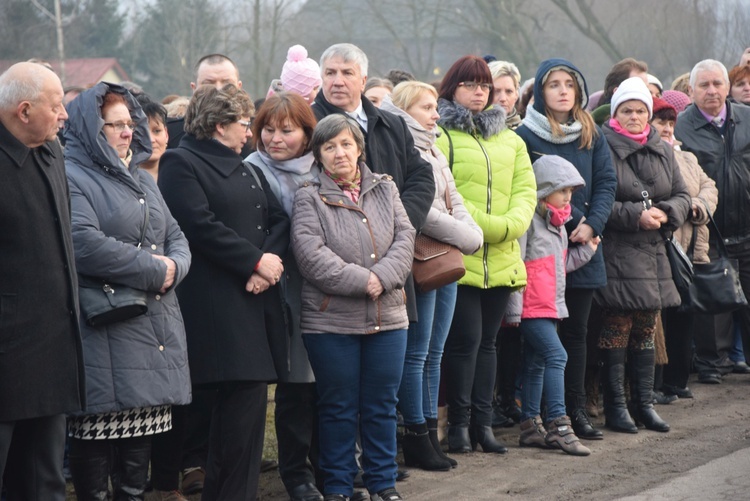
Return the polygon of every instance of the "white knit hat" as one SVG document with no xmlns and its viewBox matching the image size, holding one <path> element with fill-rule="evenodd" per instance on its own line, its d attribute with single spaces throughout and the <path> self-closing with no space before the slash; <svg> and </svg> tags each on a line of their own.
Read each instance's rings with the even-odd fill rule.
<svg viewBox="0 0 750 501">
<path fill-rule="evenodd" d="M 641 77 L 632 77 L 623 81 L 617 89 L 614 94 L 611 101 L 611 116 L 614 116 L 619 105 L 630 100 L 637 100 L 643 102 L 647 106 L 649 114 L 649 121 L 652 117 L 653 113 L 653 98 L 648 88 Z"/>
<path fill-rule="evenodd" d="M 318 63 L 308 57 L 307 49 L 300 45 L 294 45 L 288 51 L 287 60 L 283 67 L 280 78 L 282 86 L 284 90 L 294 92 L 304 97 L 308 96 L 314 88 L 320 86 L 322 82 L 320 71 Z"/>
</svg>

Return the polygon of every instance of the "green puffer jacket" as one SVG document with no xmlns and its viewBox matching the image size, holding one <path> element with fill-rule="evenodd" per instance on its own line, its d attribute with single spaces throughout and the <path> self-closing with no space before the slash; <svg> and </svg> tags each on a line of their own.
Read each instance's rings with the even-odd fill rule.
<svg viewBox="0 0 750 501">
<path fill-rule="evenodd" d="M 490 108 L 474 115 L 466 108 L 441 98 L 438 103 L 439 123 L 445 132 L 438 138 L 437 145 L 449 160 L 458 191 L 462 196 L 469 213 L 484 232 L 484 245 L 475 253 L 464 257 L 467 272 L 458 284 L 482 288 L 501 287 L 519 288 L 526 285 L 526 272 L 517 239 L 525 233 L 530 224 L 537 203 L 535 178 L 524 142 L 505 125 L 505 112 L 500 108 Z"/>
</svg>

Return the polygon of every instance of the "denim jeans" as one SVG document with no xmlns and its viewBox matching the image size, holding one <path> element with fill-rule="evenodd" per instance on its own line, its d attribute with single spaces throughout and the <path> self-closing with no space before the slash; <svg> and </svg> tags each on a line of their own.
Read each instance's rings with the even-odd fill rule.
<svg viewBox="0 0 750 501">
<path fill-rule="evenodd" d="M 416 301 L 419 321 L 410 323 L 408 331 L 404 371 L 398 395 L 399 407 L 406 425 L 423 424 L 427 418 L 437 419 L 438 394 L 440 379 L 440 366 L 444 347 L 455 307 L 457 284 L 453 283 L 439 289 L 424 293 L 417 292 Z"/>
<path fill-rule="evenodd" d="M 324 334 L 304 334 L 303 338 L 315 376 L 318 390 L 320 465 L 323 474 L 325 494 L 352 495 L 354 478 L 358 470 L 355 458 L 355 447 L 358 425 L 363 449 L 362 461 L 364 484 L 371 493 L 394 487 L 397 472 L 396 455 L 397 451 L 396 436 L 397 417 L 396 412 L 397 394 L 403 371 L 407 335 L 405 328 L 366 335 Z"/>
<path fill-rule="evenodd" d="M 567 360 L 567 354 L 561 342 L 556 329 L 557 321 L 550 319 L 523 319 L 520 324 L 524 343 L 523 352 L 524 360 L 522 394 L 522 421 L 540 415 L 540 405 L 543 392 L 545 396 L 547 411 L 546 421 L 550 421 L 566 414 L 565 401 L 564 373 Z"/>
</svg>

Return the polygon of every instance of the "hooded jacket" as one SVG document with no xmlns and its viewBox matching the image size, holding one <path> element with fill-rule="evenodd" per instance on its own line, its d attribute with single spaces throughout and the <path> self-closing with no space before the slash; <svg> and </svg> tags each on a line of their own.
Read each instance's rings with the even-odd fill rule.
<svg viewBox="0 0 750 501">
<path fill-rule="evenodd" d="M 449 160 L 458 191 L 462 196 L 469 213 L 485 234 L 483 248 L 471 255 L 464 256 L 466 274 L 458 284 L 482 288 L 501 287 L 519 288 L 526 285 L 526 273 L 517 239 L 525 233 L 531 221 L 536 203 L 536 185 L 528 154 L 522 140 L 506 126 L 504 109 L 491 107 L 475 114 L 459 104 L 443 99 L 438 100 L 439 124 L 445 132 L 438 139 L 437 146 Z"/>
<path fill-rule="evenodd" d="M 409 114 L 394 105 L 388 94 L 381 104 L 381 108 L 403 118 L 409 129 L 414 139 L 414 143 L 422 158 L 431 164 L 436 187 L 434 199 L 426 220 L 421 232 L 439 241 L 448 243 L 457 247 L 465 254 L 472 254 L 479 250 L 483 242 L 483 235 L 481 230 L 469 214 L 463 202 L 461 195 L 457 192 L 454 180 L 445 156 L 435 145 L 438 129 L 431 131 L 426 130 Z M 449 215 L 446 203 L 446 194 L 451 202 L 453 213 Z"/>
<path fill-rule="evenodd" d="M 569 315 L 565 301 L 565 274 L 586 265 L 595 252 L 587 245 L 568 248 L 568 238 L 565 225 L 555 226 L 551 221 L 551 212 L 547 209 L 543 200 L 552 193 L 567 187 L 571 187 L 577 190 L 584 186 L 585 182 L 573 165 L 562 158 L 554 155 L 545 155 L 533 164 L 537 187 L 537 197 L 539 201 L 529 229 L 519 240 L 528 278 L 527 286 L 521 291 L 517 291 L 511 296 L 505 318 L 506 323 L 517 323 L 522 319 L 538 318 L 555 319 L 563 319 Z"/>
<path fill-rule="evenodd" d="M 662 140 L 654 128 L 650 132 L 646 144 L 642 145 L 614 131 L 609 125 L 605 124 L 603 130 L 609 144 L 618 180 L 615 202 L 605 229 L 602 242 L 607 273 L 607 285 L 595 292 L 594 300 L 602 307 L 624 311 L 647 310 L 658 310 L 680 304 L 680 297 L 674 284 L 661 230 L 643 230 L 639 224 L 640 216 L 645 209 L 642 192 L 646 191 L 653 205 L 666 213 L 669 220 L 660 227 L 665 231 L 674 231 L 684 223 L 690 210 L 690 197 L 677 165 L 671 146 Z"/>
<path fill-rule="evenodd" d="M 78 274 L 148 291 L 148 312 L 144 315 L 106 326 L 90 327 L 81 319 L 87 395 L 87 414 L 166 404 L 185 404 L 190 402 L 190 382 L 184 324 L 174 289 L 187 274 L 192 259 L 187 241 L 164 201 L 151 175 L 139 169 L 137 165 L 151 156 L 151 144 L 147 119 L 134 97 L 120 85 L 101 83 L 79 95 L 68 107 L 69 118 L 64 129 L 66 171 L 71 192 L 72 232 Z M 136 127 L 131 145 L 132 156 L 129 167 L 125 167 L 114 148 L 109 145 L 103 130 L 101 107 L 105 94 L 110 91 L 124 96 Z M 152 255 L 166 255 L 176 263 L 175 284 L 165 293 L 159 292 L 165 280 L 167 266 Z M 137 248 L 147 208 L 148 217 L 143 246 Z"/>
<path fill-rule="evenodd" d="M 568 234 L 574 231 L 584 216 L 596 235 L 602 235 L 613 204 L 617 181 L 608 146 L 601 129 L 597 127 L 592 147 L 588 149 L 580 149 L 578 140 L 562 144 L 553 144 L 534 133 L 523 123 L 516 131 L 526 144 L 532 163 L 545 155 L 558 155 L 572 163 L 586 183 L 584 187 L 575 191 L 571 202 L 572 216 L 566 227 Z M 602 249 L 600 245 L 591 261 L 579 269 L 567 275 L 567 286 L 571 288 L 597 288 L 606 284 L 606 275 Z M 563 59 L 549 59 L 541 63 L 537 71 L 534 86 L 534 107 L 540 114 L 545 115 L 545 107 L 542 79 L 555 68 L 566 68 L 576 74 L 581 89 L 588 89 L 580 71 L 571 63 Z M 571 243 L 571 247 L 581 245 Z"/>
</svg>

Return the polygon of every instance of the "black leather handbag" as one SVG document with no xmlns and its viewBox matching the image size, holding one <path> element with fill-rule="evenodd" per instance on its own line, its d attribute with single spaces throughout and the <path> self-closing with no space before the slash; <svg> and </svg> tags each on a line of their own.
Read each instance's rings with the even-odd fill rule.
<svg viewBox="0 0 750 501">
<path fill-rule="evenodd" d="M 82 314 L 88 325 L 98 327 L 130 319 L 144 314 L 148 311 L 147 302 L 147 295 L 145 291 L 95 278 L 79 275 L 79 302 Z M 144 240 L 149 214 L 148 204 L 145 204 L 144 220 L 137 248 L 141 248 Z"/>
<path fill-rule="evenodd" d="M 723 239 L 713 218 L 709 212 L 709 219 L 710 231 L 709 244 L 715 248 L 719 256 L 708 263 L 693 263 L 694 276 L 689 289 L 689 303 L 680 308 L 697 312 L 714 314 L 730 312 L 748 305 L 740 283 L 737 260 L 729 258 Z M 697 232 L 694 228 L 693 237 L 687 255 L 692 260 Z"/>
<path fill-rule="evenodd" d="M 680 245 L 674 238 L 672 233 L 668 234 L 661 232 L 665 242 L 666 252 L 670 265 L 673 281 L 681 298 L 681 303 L 680 310 L 688 310 L 691 303 L 691 289 L 694 279 L 694 268 L 691 257 L 686 254 Z"/>
</svg>

